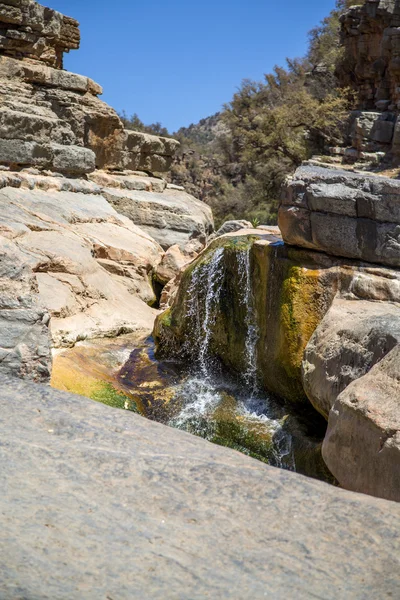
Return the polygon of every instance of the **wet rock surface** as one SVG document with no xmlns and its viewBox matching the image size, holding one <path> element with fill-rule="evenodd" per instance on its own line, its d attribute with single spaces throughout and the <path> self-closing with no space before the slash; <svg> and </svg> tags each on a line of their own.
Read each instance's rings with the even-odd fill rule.
<svg viewBox="0 0 400 600">
<path fill-rule="evenodd" d="M 242 455 L 122 411 L 117 411 L 88 400 L 7 378 L 1 378 L 2 477 L 8 495 L 0 498 L 3 523 L 0 533 L 1 597 L 7 600 L 18 597 L 41 598 L 171 598 L 233 598 L 295 597 L 307 599 L 314 595 L 328 599 L 395 598 L 399 584 L 399 546 L 400 508 L 397 504 L 358 495 L 267 466 Z"/>
<path fill-rule="evenodd" d="M 160 355 L 173 356 L 187 356 L 196 361 L 199 338 L 204 338 L 205 331 L 194 333 L 190 301 L 196 278 L 204 277 L 198 293 L 205 297 L 210 282 L 205 270 L 220 248 L 224 248 L 219 267 L 219 296 L 213 304 L 211 315 L 212 324 L 208 339 L 211 354 L 221 360 L 225 367 L 239 374 L 245 371 L 244 366 L 248 328 L 246 318 L 249 308 L 244 294 L 245 282 L 249 279 L 254 306 L 253 324 L 257 330 L 255 346 L 259 382 L 268 390 L 294 403 L 308 403 L 302 381 L 302 362 L 305 349 L 315 331 L 331 307 L 336 297 L 354 301 L 355 311 L 358 300 L 392 302 L 387 309 L 392 315 L 394 324 L 398 311 L 397 306 L 400 301 L 400 275 L 398 271 L 333 257 L 322 253 L 284 245 L 275 233 L 260 229 L 240 231 L 215 240 L 183 273 L 179 288 L 166 312 L 156 320 L 155 335 Z M 210 301 L 216 295 L 211 292 Z M 366 306 L 375 304 L 366 302 Z M 360 302 L 360 320 L 362 315 Z M 338 342 L 338 354 L 341 347 Z"/>
<path fill-rule="evenodd" d="M 207 377 L 177 360 L 159 360 L 154 356 L 154 340 L 131 334 L 112 340 L 91 340 L 80 343 L 71 349 L 57 352 L 53 362 L 51 385 L 56 389 L 80 394 L 113 407 L 134 411 L 149 419 L 190 433 L 217 444 L 234 449 L 266 463 L 333 483 L 334 479 L 322 460 L 321 449 L 323 436 L 326 430 L 326 422 L 311 409 L 294 412 L 292 406 L 284 403 L 264 392 L 253 394 L 225 374 L 214 377 Z"/>
</svg>

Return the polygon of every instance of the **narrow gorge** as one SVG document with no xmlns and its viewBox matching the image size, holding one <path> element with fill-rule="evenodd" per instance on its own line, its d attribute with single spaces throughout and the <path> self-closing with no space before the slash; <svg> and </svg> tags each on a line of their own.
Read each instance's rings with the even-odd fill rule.
<svg viewBox="0 0 400 600">
<path fill-rule="evenodd" d="M 251 598 L 395 598 L 399 586 L 400 466 L 400 234 L 399 109 L 400 3 L 393 0 L 369 0 L 343 10 L 340 17 L 341 60 L 336 77 L 355 102 L 342 131 L 343 141 L 304 161 L 283 184 L 277 226 L 230 219 L 217 229 L 211 208 L 176 184 L 171 173 L 180 145 L 175 139 L 129 130 L 117 112 L 101 100 L 102 87 L 87 77 L 63 70 L 63 53 L 80 48 L 79 22 L 32 0 L 0 0 L 0 281 L 1 479 L 4 485 L 0 506 L 3 522 L 0 537 L 0 597 L 6 599 Z"/>
</svg>

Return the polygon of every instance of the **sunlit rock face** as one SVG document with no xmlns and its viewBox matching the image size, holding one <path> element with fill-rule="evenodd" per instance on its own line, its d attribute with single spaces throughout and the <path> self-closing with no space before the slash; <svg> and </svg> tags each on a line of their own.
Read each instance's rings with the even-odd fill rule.
<svg viewBox="0 0 400 600">
<path fill-rule="evenodd" d="M 400 182 L 392 179 L 337 170 L 302 165 L 296 172 L 288 185 L 279 210 L 279 224 L 285 243 L 322 251 L 336 256 L 362 260 L 394 267 L 400 267 Z"/>
<path fill-rule="evenodd" d="M 327 465 L 346 489 L 357 491 L 400 502 L 399 464 L 400 460 L 400 345 L 397 345 L 367 373 L 352 383 L 336 398 L 329 415 L 328 431 L 323 445 L 323 456 Z"/>
<path fill-rule="evenodd" d="M 161 286 L 202 249 L 214 227 L 210 209 L 181 190 L 169 190 L 162 174 L 168 171 L 179 143 L 174 140 L 126 130 L 116 112 L 99 99 L 103 89 L 90 78 L 63 70 L 63 53 L 79 48 L 80 35 L 78 22 L 31 0 L 8 0 L 0 3 L 0 241 L 16 260 L 16 274 L 7 271 L 0 306 L 0 317 L 13 332 L 2 345 L 7 356 L 1 358 L 3 370 L 39 379 L 49 377 L 50 363 L 47 356 L 50 343 L 55 347 L 69 347 L 83 339 L 116 335 L 133 331 L 151 332 Z M 155 280 L 156 269 L 164 257 L 164 249 L 180 244 L 181 260 L 169 264 L 159 281 Z M 20 301 L 9 299 L 9 288 L 24 284 L 18 313 L 8 311 Z M 120 197 L 126 204 L 135 204 L 137 210 L 124 210 Z M 18 276 L 21 259 L 25 264 L 25 272 Z M 30 305 L 29 318 L 24 312 Z M 38 342 L 45 336 L 46 344 Z M 21 326 L 23 313 L 25 326 Z"/>
<path fill-rule="evenodd" d="M 279 221 L 285 243 L 318 250 L 321 257 L 327 253 L 342 273 L 347 272 L 347 278 L 339 277 L 340 284 L 324 317 L 318 324 L 305 349 L 302 365 L 302 384 L 308 398 L 316 409 L 328 420 L 328 432 L 322 449 L 325 462 L 343 487 L 400 501 L 400 491 L 395 473 L 400 469 L 398 412 L 399 414 L 400 391 L 397 365 L 400 342 L 400 213 L 400 186 L 399 181 L 382 177 L 306 166 L 299 169 L 288 183 L 279 212 Z M 356 267 L 355 257 L 363 260 Z"/>
<path fill-rule="evenodd" d="M 80 38 L 79 23 L 74 19 L 49 8 L 43 6 L 32 0 L 4 0 L 0 6 L 0 18 L 1 28 L 0 49 L 3 54 L 19 59 L 24 58 L 58 68 L 62 68 L 63 62 L 63 53 L 79 48 Z"/>
<path fill-rule="evenodd" d="M 78 22 L 31 0 L 15 0 L 0 4 L 0 84 L 2 99 L 0 114 L 0 163 L 23 166 L 31 166 L 76 175 L 92 172 L 96 168 L 126 169 L 160 173 L 168 171 L 179 143 L 174 140 L 125 130 L 116 112 L 97 97 L 102 94 L 102 87 L 87 77 L 61 70 L 63 62 L 63 53 L 79 47 L 80 35 Z"/>
</svg>

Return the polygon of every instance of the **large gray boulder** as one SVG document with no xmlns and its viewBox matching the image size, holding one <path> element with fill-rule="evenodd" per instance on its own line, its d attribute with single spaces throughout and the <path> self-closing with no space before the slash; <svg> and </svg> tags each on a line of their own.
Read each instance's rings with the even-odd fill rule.
<svg viewBox="0 0 400 600">
<path fill-rule="evenodd" d="M 400 461 L 400 302 L 391 302 L 337 298 L 311 338 L 305 350 L 303 362 L 303 380 L 304 388 L 312 404 L 328 421 L 328 429 L 323 446 L 323 457 L 328 467 L 342 487 L 359 492 L 366 493 L 392 500 L 400 501 L 399 469 Z M 365 290 L 374 289 L 370 281 Z"/>
<path fill-rule="evenodd" d="M 305 350 L 302 367 L 304 388 L 311 403 L 326 419 L 339 394 L 351 383 L 364 375 L 378 362 L 396 346 L 400 344 L 400 304 L 396 303 L 361 300 L 349 300 L 336 298 L 328 312 L 312 336 Z"/>
<path fill-rule="evenodd" d="M 322 251 L 332 255 L 357 259 L 396 267 L 400 267 L 400 181 L 387 178 L 311 166 L 301 166 L 288 185 L 279 210 L 279 224 L 284 241 L 290 244 Z"/>
<path fill-rule="evenodd" d="M 330 413 L 327 433 L 323 445 L 323 457 L 329 468 L 344 488 L 400 502 L 400 345 L 398 345 L 362 377 L 349 385 L 337 398 Z"/>
<path fill-rule="evenodd" d="M 9 379 L 1 379 L 0 412 L 2 477 L 0 547 L 0 597 L 5 600 L 19 598 L 96 600 L 100 598 L 129 599 L 238 598 L 242 599 L 319 597 L 325 600 L 397 597 L 400 581 L 398 562 L 399 551 L 400 505 L 358 495 L 263 464 L 238 453 L 133 415 L 78 397 Z"/>
</svg>

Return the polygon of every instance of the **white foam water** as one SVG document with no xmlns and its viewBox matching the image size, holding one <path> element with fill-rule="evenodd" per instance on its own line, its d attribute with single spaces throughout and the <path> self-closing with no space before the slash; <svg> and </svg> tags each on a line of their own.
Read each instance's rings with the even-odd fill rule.
<svg viewBox="0 0 400 600">
<path fill-rule="evenodd" d="M 252 396 L 256 394 L 258 390 L 257 371 L 257 346 L 259 338 L 259 332 L 256 315 L 254 299 L 252 289 L 250 251 L 250 246 L 244 250 L 238 252 L 239 279 L 240 283 L 241 302 L 244 306 L 246 311 L 245 317 L 246 333 L 244 353 L 245 355 L 245 370 L 242 377 L 245 383 L 248 387 Z"/>
<path fill-rule="evenodd" d="M 212 365 L 212 359 L 210 355 L 210 342 L 212 334 L 212 328 L 215 322 L 216 316 L 220 301 L 220 297 L 224 275 L 224 248 L 219 248 L 213 254 L 212 258 L 208 263 L 197 266 L 193 271 L 191 284 L 188 290 L 188 316 L 193 322 L 191 330 L 191 339 L 187 340 L 187 344 L 198 348 L 198 368 L 204 378 L 209 378 Z"/>
</svg>

